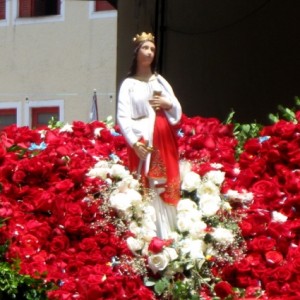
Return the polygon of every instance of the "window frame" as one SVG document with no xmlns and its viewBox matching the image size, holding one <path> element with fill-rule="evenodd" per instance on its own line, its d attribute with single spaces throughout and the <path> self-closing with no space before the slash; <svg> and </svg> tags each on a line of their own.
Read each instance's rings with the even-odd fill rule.
<svg viewBox="0 0 300 300">
<path fill-rule="evenodd" d="M 59 109 L 59 120 L 57 121 L 64 122 L 64 100 L 42 100 L 40 101 L 26 101 L 24 108 L 25 117 L 24 122 L 25 126 L 27 126 L 31 128 L 32 122 L 32 108 L 54 107 L 58 107 Z"/>
<path fill-rule="evenodd" d="M 118 13 L 117 9 L 101 11 L 96 11 L 95 8 L 96 2 L 94 1 L 89 1 L 89 18 L 92 19 L 93 19 L 112 18 L 117 17 Z"/>
<path fill-rule="evenodd" d="M 63 22 L 65 19 L 65 0 L 60 0 L 60 14 L 56 15 L 37 16 L 27 17 L 19 17 L 19 1 L 21 0 L 17 0 L 13 1 L 13 17 L 14 23 L 15 25 L 34 24 L 38 23 L 38 24 L 42 23 Z"/>
<path fill-rule="evenodd" d="M 11 1 L 7 0 L 5 0 L 5 17 L 4 19 L 0 19 L 0 27 L 3 26 L 7 26 L 9 23 L 9 19 L 10 5 Z"/>
<path fill-rule="evenodd" d="M 37 128 L 41 126 L 47 126 L 50 120 L 49 119 L 47 124 L 39 124 L 38 119 L 39 119 L 39 115 L 43 113 L 51 114 L 52 113 L 58 114 L 58 118 L 60 115 L 60 110 L 58 106 L 52 106 L 42 107 L 38 106 L 40 107 L 31 107 L 31 128 Z M 53 118 L 53 115 L 52 116 Z"/>
<path fill-rule="evenodd" d="M 17 126 L 21 126 L 22 122 L 22 103 L 20 102 L 0 102 L 0 109 L 15 109 L 16 111 L 16 124 Z"/>
</svg>

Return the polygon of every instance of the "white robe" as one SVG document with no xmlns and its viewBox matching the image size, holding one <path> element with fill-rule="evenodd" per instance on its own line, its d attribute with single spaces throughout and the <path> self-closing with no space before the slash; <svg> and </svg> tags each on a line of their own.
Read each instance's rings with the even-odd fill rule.
<svg viewBox="0 0 300 300">
<path fill-rule="evenodd" d="M 179 122 L 182 114 L 181 106 L 174 93 L 169 83 L 160 75 L 156 75 L 154 79 L 147 82 L 130 77 L 125 79 L 121 85 L 118 98 L 118 103 L 117 118 L 121 131 L 130 147 L 142 138 L 147 141 L 149 146 L 152 146 L 155 117 L 155 112 L 148 101 L 153 98 L 153 91 L 161 91 L 163 96 L 167 98 L 172 104 L 172 108 L 164 112 L 170 124 L 174 125 Z M 176 225 L 176 207 L 167 204 L 158 196 L 160 192 L 155 189 L 155 182 L 149 177 L 150 187 L 154 189 L 157 193 L 153 199 L 153 205 L 156 211 L 157 235 L 163 238 L 168 238 L 170 231 L 175 229 Z M 152 154 L 148 154 L 145 163 L 145 173 L 148 174 Z M 161 181 L 165 180 L 162 177 Z"/>
</svg>

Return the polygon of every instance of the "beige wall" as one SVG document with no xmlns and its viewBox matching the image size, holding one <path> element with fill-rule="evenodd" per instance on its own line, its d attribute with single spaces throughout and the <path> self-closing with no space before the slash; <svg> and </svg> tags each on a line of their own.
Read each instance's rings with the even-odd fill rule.
<svg viewBox="0 0 300 300">
<path fill-rule="evenodd" d="M 116 64 L 117 12 L 92 13 L 92 7 L 93 1 L 62 1 L 62 16 L 22 19 L 16 18 L 17 0 L 9 0 L 7 4 L 7 20 L 0 23 L 0 103 L 17 103 L 21 109 L 19 116 L 19 125 L 28 125 L 27 107 L 31 105 L 37 106 L 37 101 L 61 100 L 63 113 L 62 120 L 69 123 L 75 120 L 89 121 L 89 116 L 94 88 L 97 92 L 99 116 L 101 120 L 112 114 L 114 118 L 115 110 L 116 80 Z"/>
</svg>

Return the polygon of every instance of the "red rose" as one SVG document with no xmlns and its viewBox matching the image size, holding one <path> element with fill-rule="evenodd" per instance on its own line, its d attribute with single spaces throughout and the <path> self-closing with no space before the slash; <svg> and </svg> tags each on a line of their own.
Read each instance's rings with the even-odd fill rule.
<svg viewBox="0 0 300 300">
<path fill-rule="evenodd" d="M 258 266 L 259 265 L 263 263 L 263 258 L 261 254 L 257 252 L 253 252 L 255 253 L 251 253 L 246 256 L 244 260 L 247 261 L 248 264 L 252 267 Z"/>
<path fill-rule="evenodd" d="M 102 246 L 100 245 L 105 245 L 109 243 L 109 235 L 107 233 L 103 232 L 99 232 L 96 237 L 96 239 L 99 245 Z"/>
<path fill-rule="evenodd" d="M 26 175 L 25 171 L 21 170 L 18 170 L 18 169 L 13 173 L 13 177 L 12 178 L 15 183 L 19 184 L 23 183 L 24 179 L 25 181 Z"/>
<path fill-rule="evenodd" d="M 85 238 L 80 242 L 79 247 L 82 251 L 89 252 L 94 251 L 96 250 L 98 246 L 96 242 L 95 238 L 91 237 L 87 238 Z"/>
<path fill-rule="evenodd" d="M 102 250 L 103 252 L 103 256 L 108 257 L 106 258 L 110 259 L 115 256 L 117 255 L 117 251 L 116 247 L 108 246 L 109 245 L 105 246 L 104 246 Z"/>
<path fill-rule="evenodd" d="M 291 262 L 291 267 L 292 271 L 296 273 L 296 274 L 300 274 L 300 256 L 299 254 L 294 256 L 293 255 L 290 259 L 289 257 L 289 261 Z"/>
<path fill-rule="evenodd" d="M 157 237 L 153 237 L 149 245 L 148 250 L 154 253 L 160 253 L 163 249 L 163 248 L 165 245 L 165 241 Z"/>
<path fill-rule="evenodd" d="M 31 256 L 38 252 L 40 249 L 40 245 L 39 241 L 37 237 L 31 234 L 25 234 L 20 237 L 20 243 L 22 255 L 27 256 Z"/>
<path fill-rule="evenodd" d="M 251 235 L 255 235 L 264 234 L 268 225 L 271 221 L 271 217 L 268 211 L 265 212 L 260 210 L 257 210 L 252 213 L 247 215 L 243 220 L 241 224 L 242 228 L 248 236 Z M 246 222 L 244 225 L 242 223 Z"/>
<path fill-rule="evenodd" d="M 59 193 L 66 192 L 70 191 L 74 186 L 74 184 L 70 179 L 66 179 L 64 180 L 58 181 L 55 186 L 55 187 Z"/>
<path fill-rule="evenodd" d="M 64 251 L 69 245 L 69 240 L 66 235 L 62 235 L 60 236 L 55 236 L 50 243 L 50 251 L 55 253 Z"/>
<path fill-rule="evenodd" d="M 169 246 L 172 242 L 171 240 L 164 240 L 157 237 L 153 237 L 151 241 L 148 248 L 149 251 L 156 254 L 161 252 L 165 246 Z"/>
<path fill-rule="evenodd" d="M 67 216 L 65 220 L 64 226 L 66 231 L 72 234 L 80 233 L 81 229 L 83 229 L 84 225 L 80 216 Z"/>
<path fill-rule="evenodd" d="M 242 220 L 242 221 L 239 225 L 242 232 L 242 235 L 245 237 L 251 236 L 254 233 L 255 229 L 253 227 L 252 223 L 249 222 L 245 220 Z"/>
<path fill-rule="evenodd" d="M 249 286 L 259 286 L 259 280 L 254 278 L 253 278 L 252 274 L 246 275 L 248 274 L 238 274 L 236 277 L 237 286 L 244 288 L 248 287 Z"/>
<path fill-rule="evenodd" d="M 273 282 L 268 282 L 266 285 L 266 290 L 269 296 L 270 294 L 271 298 L 272 296 L 276 296 L 281 295 L 281 285 L 282 287 L 281 283 L 280 283 L 276 281 L 271 281 Z"/>
<path fill-rule="evenodd" d="M 258 264 L 258 265 L 253 267 L 252 269 L 252 273 L 255 278 L 260 278 L 264 275 L 265 275 L 268 270 L 266 264 L 264 263 L 260 263 L 262 264 Z"/>
<path fill-rule="evenodd" d="M 255 196 L 256 197 L 261 197 L 265 198 L 272 199 L 272 201 L 276 198 L 280 196 L 280 192 L 279 192 L 277 184 L 273 181 L 265 180 L 261 180 L 259 181 L 258 181 L 253 185 L 251 190 Z"/>
<path fill-rule="evenodd" d="M 287 265 L 282 265 L 284 266 L 280 266 L 274 269 L 272 273 L 272 278 L 279 282 L 288 282 L 290 279 L 292 275 L 292 273 L 290 267 Z"/>
<path fill-rule="evenodd" d="M 82 213 L 82 209 L 80 205 L 81 204 L 75 203 L 66 203 L 65 205 L 65 209 L 69 215 L 73 215 L 76 216 L 74 215 L 80 216 Z"/>
<path fill-rule="evenodd" d="M 8 202 L 1 202 L 0 205 L 0 218 L 6 219 L 5 218 L 12 216 L 13 212 L 13 208 L 11 204 Z"/>
<path fill-rule="evenodd" d="M 36 191 L 36 192 L 32 199 L 35 207 L 35 211 L 47 212 L 52 210 L 54 203 L 56 195 L 53 192 L 45 190 L 38 190 L 40 191 Z"/>
<path fill-rule="evenodd" d="M 269 263 L 267 264 L 274 265 L 278 265 L 282 262 L 283 258 L 282 254 L 280 252 L 276 251 L 267 251 L 269 252 L 265 253 L 265 257 L 267 262 Z"/>
<path fill-rule="evenodd" d="M 219 298 L 223 299 L 229 296 L 229 295 L 233 295 L 235 294 L 232 286 L 226 281 L 221 281 L 215 285 L 214 290 L 218 297 L 221 297 Z"/>
<path fill-rule="evenodd" d="M 244 146 L 245 151 L 249 153 L 256 154 L 257 154 L 260 149 L 262 148 L 262 144 L 258 141 L 260 140 L 256 138 L 251 138 L 247 140 Z"/>
<path fill-rule="evenodd" d="M 260 237 L 255 237 L 249 244 L 249 249 L 251 249 L 254 251 L 266 252 L 274 249 L 274 248 L 276 244 L 276 240 L 272 238 L 265 236 L 258 236 Z"/>
</svg>

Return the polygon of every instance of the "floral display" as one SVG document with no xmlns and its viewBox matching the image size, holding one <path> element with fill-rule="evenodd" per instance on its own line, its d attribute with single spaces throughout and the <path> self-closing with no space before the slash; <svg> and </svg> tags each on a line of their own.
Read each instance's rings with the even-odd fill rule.
<svg viewBox="0 0 300 300">
<path fill-rule="evenodd" d="M 127 153 L 125 141 L 117 126 L 107 122 L 86 123 L 75 121 L 71 124 L 51 124 L 47 127 L 35 129 L 24 127 L 8 126 L 1 132 L 0 163 L 0 248 L 0 274 L 19 274 L 18 281 L 23 287 L 26 282 L 37 292 L 23 299 L 43 299 L 39 292 L 45 291 L 45 299 L 78 299 L 82 300 L 113 299 L 234 299 L 295 300 L 299 298 L 299 241 L 300 137 L 300 113 L 295 113 L 292 120 L 278 120 L 272 125 L 262 127 L 258 135 L 244 140 L 243 147 L 237 158 L 238 137 L 234 133 L 234 123 L 224 124 L 214 118 L 188 117 L 183 115 L 182 122 L 176 127 L 180 153 L 181 197 L 177 209 L 177 229 L 166 241 L 156 236 L 155 216 L 151 202 L 153 191 L 145 188 L 127 169 Z M 0 291 L 9 297 L 16 298 L 16 289 L 3 277 L 0 281 Z"/>
</svg>

